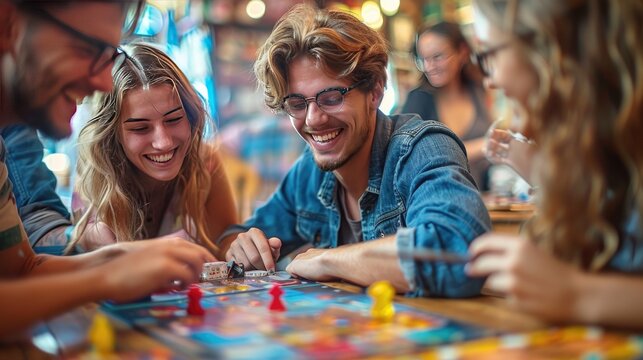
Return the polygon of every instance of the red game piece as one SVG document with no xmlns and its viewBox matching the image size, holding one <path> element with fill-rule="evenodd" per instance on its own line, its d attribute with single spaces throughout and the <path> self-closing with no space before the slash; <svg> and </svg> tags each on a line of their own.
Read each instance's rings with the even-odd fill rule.
<svg viewBox="0 0 643 360">
<path fill-rule="evenodd" d="M 281 296 L 283 293 L 283 291 L 278 283 L 274 283 L 272 287 L 269 292 L 273 297 L 272 301 L 269 305 L 269 309 L 272 311 L 284 311 L 286 310 L 285 306 L 282 301 Z"/>
<path fill-rule="evenodd" d="M 189 286 L 187 294 L 188 299 L 187 314 L 194 316 L 205 316 L 205 311 L 201 305 L 200 301 L 203 295 L 201 288 L 197 284 L 193 284 Z"/>
</svg>

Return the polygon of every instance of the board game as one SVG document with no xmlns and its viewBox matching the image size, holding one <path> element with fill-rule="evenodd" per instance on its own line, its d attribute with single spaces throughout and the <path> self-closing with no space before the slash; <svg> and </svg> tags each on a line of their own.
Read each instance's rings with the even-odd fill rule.
<svg viewBox="0 0 643 360">
<path fill-rule="evenodd" d="M 365 294 L 348 292 L 316 283 L 291 278 L 283 272 L 263 277 L 224 279 L 205 282 L 198 285 L 203 289 L 203 297 L 200 302 L 206 313 L 202 316 L 189 316 L 186 310 L 188 301 L 185 291 L 154 295 L 149 299 L 129 304 L 103 304 L 105 312 L 154 337 L 190 358 L 273 359 L 325 358 L 341 359 L 399 355 L 421 352 L 431 346 L 467 340 L 496 334 L 490 330 L 471 326 L 401 304 L 394 303 L 395 315 L 389 321 L 377 320 L 371 316 L 372 299 Z M 274 283 L 280 284 L 283 291 L 282 299 L 286 311 L 271 311 L 268 306 L 272 299 L 270 289 Z"/>
<path fill-rule="evenodd" d="M 611 332 L 606 333 L 602 328 L 586 326 L 557 327 L 523 333 L 513 333 L 468 341 L 462 343 L 438 346 L 428 349 L 416 357 L 427 360 L 452 359 L 466 360 L 471 359 L 479 360 L 484 359 L 640 359 L 643 352 L 643 336 L 623 333 Z"/>
</svg>

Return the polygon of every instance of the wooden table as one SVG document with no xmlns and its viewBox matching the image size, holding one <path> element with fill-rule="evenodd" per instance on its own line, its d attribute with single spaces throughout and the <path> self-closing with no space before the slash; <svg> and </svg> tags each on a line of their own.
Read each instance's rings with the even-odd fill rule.
<svg viewBox="0 0 643 360">
<path fill-rule="evenodd" d="M 464 322 L 502 331 L 519 332 L 529 331 L 543 328 L 548 325 L 534 317 L 514 311 L 508 305 L 505 299 L 499 297 L 486 295 L 478 297 L 465 299 L 410 298 L 399 296 L 395 297 L 395 301 Z M 361 291 L 361 288 L 354 285 L 340 282 L 332 282 L 328 285 L 349 291 L 356 292 Z"/>
<path fill-rule="evenodd" d="M 510 234 L 518 234 L 520 231 L 523 224 L 532 217 L 535 211 L 534 204 L 526 203 L 503 204 L 501 205 L 485 202 L 491 219 L 493 231 Z"/>
</svg>

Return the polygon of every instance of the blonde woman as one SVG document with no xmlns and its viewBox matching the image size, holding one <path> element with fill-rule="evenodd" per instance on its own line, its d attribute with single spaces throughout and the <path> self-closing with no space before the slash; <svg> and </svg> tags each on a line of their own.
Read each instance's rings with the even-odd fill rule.
<svg viewBox="0 0 643 360">
<path fill-rule="evenodd" d="M 538 190 L 538 215 L 529 223 L 525 235 L 518 237 L 490 233 L 479 238 L 469 248 L 475 260 L 468 266 L 468 274 L 476 276 L 488 276 L 486 287 L 506 293 L 510 302 L 518 308 L 555 322 L 588 323 L 622 327 L 643 328 L 643 276 L 643 159 L 641 105 L 643 101 L 643 52 L 638 39 L 643 32 L 643 2 L 631 0 L 618 1 L 596 0 L 527 2 L 523 1 L 476 0 L 475 27 L 481 46 L 478 61 L 490 84 L 502 90 L 524 108 L 527 118 L 523 133 L 538 144 L 531 173 Z"/>
<path fill-rule="evenodd" d="M 213 242 L 226 227 L 237 222 L 236 213 L 231 191 L 218 155 L 213 146 L 205 141 L 204 134 L 208 118 L 201 100 L 177 65 L 163 52 L 152 46 L 144 44 L 134 44 L 127 49 L 131 57 L 114 71 L 114 88 L 98 100 L 95 116 L 81 130 L 78 141 L 79 154 L 77 192 L 73 204 L 76 226 L 68 250 L 89 251 L 110 243 L 136 240 L 170 234 L 177 234 L 201 244 L 216 255 L 217 249 Z"/>
</svg>

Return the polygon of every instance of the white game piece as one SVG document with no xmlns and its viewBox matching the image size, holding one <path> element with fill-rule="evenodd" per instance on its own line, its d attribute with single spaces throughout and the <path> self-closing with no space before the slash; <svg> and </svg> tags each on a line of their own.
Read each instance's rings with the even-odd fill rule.
<svg viewBox="0 0 643 360">
<path fill-rule="evenodd" d="M 226 279 L 228 276 L 228 267 L 226 262 L 222 261 L 213 262 L 204 263 L 200 279 L 202 282 L 207 281 L 221 279 Z"/>
<path fill-rule="evenodd" d="M 261 277 L 269 275 L 269 272 L 265 270 L 252 270 L 248 271 L 245 271 L 245 276 L 248 277 Z"/>
</svg>

